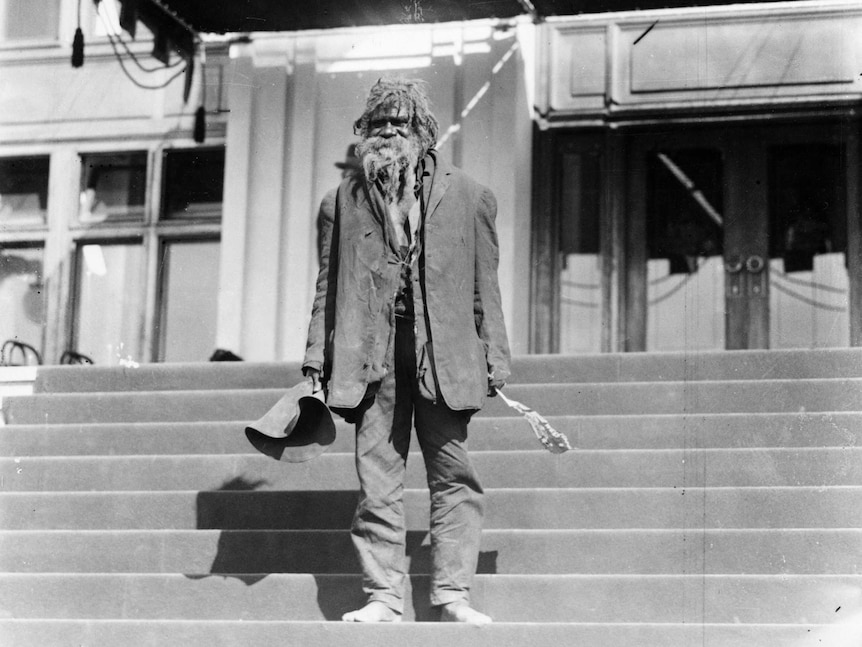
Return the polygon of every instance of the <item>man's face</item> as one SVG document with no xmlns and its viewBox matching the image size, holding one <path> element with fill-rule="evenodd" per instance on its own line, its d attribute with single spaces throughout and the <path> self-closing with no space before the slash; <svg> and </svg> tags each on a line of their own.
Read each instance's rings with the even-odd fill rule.
<svg viewBox="0 0 862 647">
<path fill-rule="evenodd" d="M 410 116 L 408 108 L 398 103 L 394 102 L 389 104 L 384 104 L 374 109 L 369 118 L 366 135 L 357 146 L 357 153 L 362 161 L 362 166 L 367 180 L 382 182 L 384 194 L 388 199 L 397 199 L 405 172 L 417 165 L 421 152 L 418 138 L 410 127 Z"/>
<path fill-rule="evenodd" d="M 385 139 L 390 139 L 396 137 L 407 139 L 411 135 L 409 113 L 405 106 L 398 104 L 380 105 L 372 114 L 368 124 L 368 137 L 379 137 Z"/>
</svg>

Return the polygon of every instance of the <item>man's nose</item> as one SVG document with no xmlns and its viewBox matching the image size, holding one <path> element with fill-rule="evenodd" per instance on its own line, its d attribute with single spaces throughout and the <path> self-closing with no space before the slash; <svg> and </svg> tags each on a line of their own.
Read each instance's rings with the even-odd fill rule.
<svg viewBox="0 0 862 647">
<path fill-rule="evenodd" d="M 385 137 L 392 137 L 397 135 L 397 131 L 391 122 L 387 121 L 380 131 L 380 136 Z"/>
</svg>

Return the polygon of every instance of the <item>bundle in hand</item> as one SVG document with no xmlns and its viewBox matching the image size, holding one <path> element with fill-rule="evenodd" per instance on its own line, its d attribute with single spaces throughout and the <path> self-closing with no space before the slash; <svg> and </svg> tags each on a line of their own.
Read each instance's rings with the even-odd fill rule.
<svg viewBox="0 0 862 647">
<path fill-rule="evenodd" d="M 517 401 L 508 398 L 499 388 L 496 392 L 508 406 L 522 414 L 532 428 L 534 433 L 543 446 L 552 453 L 558 454 L 563 453 L 573 448 L 564 434 L 554 429 L 543 416 L 529 407 Z"/>
</svg>

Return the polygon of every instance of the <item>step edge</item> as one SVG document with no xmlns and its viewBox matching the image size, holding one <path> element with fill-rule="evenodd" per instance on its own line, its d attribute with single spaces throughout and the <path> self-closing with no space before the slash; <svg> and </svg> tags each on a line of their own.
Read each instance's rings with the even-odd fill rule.
<svg viewBox="0 0 862 647">
<path fill-rule="evenodd" d="M 629 389 L 649 385 L 665 387 L 677 387 L 681 385 L 707 385 L 724 384 L 736 386 L 749 385 L 753 382 L 773 385 L 808 383 L 836 384 L 845 383 L 862 383 L 862 376 L 848 377 L 733 379 L 693 380 L 663 380 L 571 382 L 523 383 L 510 382 L 507 386 L 511 388 L 534 390 L 553 390 L 582 387 L 617 387 Z M 266 395 L 283 393 L 288 389 L 283 387 L 259 388 L 150 390 L 146 391 L 97 391 L 75 392 L 40 392 L 31 394 L 7 396 L 9 401 L 55 398 L 83 399 L 96 397 L 107 398 L 117 398 L 133 396 L 162 395 L 172 395 L 178 397 L 200 394 L 222 395 L 234 393 L 238 394 L 257 393 Z"/>
<path fill-rule="evenodd" d="M 748 447 L 722 447 L 688 448 L 682 447 L 605 449 L 577 448 L 563 454 L 552 454 L 540 447 L 528 449 L 494 450 L 471 450 L 471 456 L 522 455 L 526 452 L 532 455 L 548 454 L 550 460 L 566 460 L 563 456 L 581 454 L 611 454 L 615 455 L 632 454 L 684 453 L 693 455 L 713 453 L 812 453 L 862 452 L 862 445 L 836 446 Z M 7 462 L 19 463 L 23 461 L 71 461 L 80 462 L 97 460 L 102 461 L 138 461 L 158 459 L 172 460 L 189 459 L 199 459 L 222 460 L 241 457 L 248 457 L 262 460 L 267 457 L 254 452 L 230 453 L 140 454 L 33 455 L 23 456 L 0 456 L 0 464 Z M 326 453 L 321 456 L 338 457 L 354 457 L 354 451 L 336 451 Z M 418 449 L 410 449 L 409 456 L 420 457 L 422 452 Z"/>
<path fill-rule="evenodd" d="M 731 535 L 774 535 L 778 534 L 799 535 L 828 534 L 850 536 L 857 535 L 862 537 L 862 528 L 854 527 L 835 527 L 721 528 L 705 527 L 633 528 L 486 528 L 481 531 L 483 535 L 502 535 L 511 534 L 534 535 L 598 535 L 621 534 L 644 535 L 700 534 Z M 0 537 L 24 537 L 30 535 L 51 535 L 57 537 L 67 535 L 83 535 L 87 536 L 104 535 L 117 535 L 130 537 L 140 535 L 155 536 L 166 535 L 188 536 L 219 535 L 223 534 L 242 535 L 348 535 L 352 532 L 349 528 L 337 529 L 315 529 L 311 528 L 289 529 L 240 529 L 226 528 L 176 529 L 157 529 L 50 529 L 36 530 L 26 529 L 0 530 Z M 412 533 L 424 533 L 429 529 L 407 530 Z"/>
<path fill-rule="evenodd" d="M 526 492 L 544 494 L 574 495 L 596 493 L 633 492 L 678 492 L 681 488 L 691 493 L 734 490 L 762 492 L 768 490 L 794 492 L 809 492 L 857 491 L 862 495 L 862 485 L 845 485 L 776 485 L 754 486 L 749 485 L 733 486 L 688 486 L 684 488 L 677 486 L 544 487 L 484 487 L 485 494 L 521 493 Z M 198 495 L 202 493 L 218 493 L 233 496 L 244 496 L 286 494 L 293 494 L 295 490 L 209 490 L 186 489 L 182 490 L 118 490 L 14 491 L 0 491 L 0 498 L 47 497 L 78 497 L 139 496 L 143 495 L 154 496 Z M 428 488 L 404 488 L 404 493 L 412 496 L 429 492 Z M 336 492 L 357 492 L 356 488 L 348 490 L 311 490 L 311 492 L 331 493 Z"/>
<path fill-rule="evenodd" d="M 823 418 L 826 423 L 830 417 L 862 418 L 862 410 L 815 410 L 817 411 L 733 412 L 710 412 L 656 413 L 642 414 L 636 413 L 614 414 L 560 414 L 543 416 L 550 422 L 563 420 L 604 421 L 639 419 L 637 420 L 664 420 L 680 418 L 694 418 L 709 421 L 720 421 L 730 419 L 771 418 Z M 215 426 L 233 426 L 249 422 L 243 418 L 235 420 L 193 421 L 184 420 L 172 421 L 110 422 L 68 422 L 27 424 L 23 423 L 3 425 L 3 431 L 38 433 L 51 431 L 58 432 L 91 429 L 105 431 L 115 428 L 126 428 L 132 426 L 136 429 L 145 430 L 166 427 L 182 427 L 190 431 Z M 483 415 L 472 419 L 471 424 L 491 425 L 503 421 L 511 421 L 520 419 L 516 413 L 511 415 Z M 338 419 L 335 423 L 339 426 L 353 427 L 351 423 Z"/>
</svg>

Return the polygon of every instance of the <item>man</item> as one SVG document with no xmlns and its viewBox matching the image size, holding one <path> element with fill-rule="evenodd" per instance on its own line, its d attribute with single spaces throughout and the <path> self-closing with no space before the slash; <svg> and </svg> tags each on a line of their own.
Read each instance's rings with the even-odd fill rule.
<svg viewBox="0 0 862 647">
<path fill-rule="evenodd" d="M 467 426 L 470 418 L 508 377 L 510 357 L 497 280 L 498 248 L 495 228 L 496 202 L 492 193 L 449 165 L 433 149 L 439 130 L 420 81 L 381 78 L 371 89 L 364 112 L 353 127 L 361 139 L 356 150 L 363 170 L 343 180 L 324 214 L 321 236 L 320 265 L 303 370 L 312 378 L 315 391 L 326 388 L 327 404 L 356 424 L 356 462 L 361 494 L 352 527 L 352 538 L 361 564 L 367 605 L 342 617 L 353 622 L 399 622 L 402 615 L 405 576 L 405 532 L 402 496 L 411 429 L 414 424 L 426 467 L 431 498 L 431 604 L 440 609 L 440 620 L 484 624 L 492 619 L 469 606 L 469 591 L 478 558 L 484 493 L 467 453 Z"/>
</svg>

